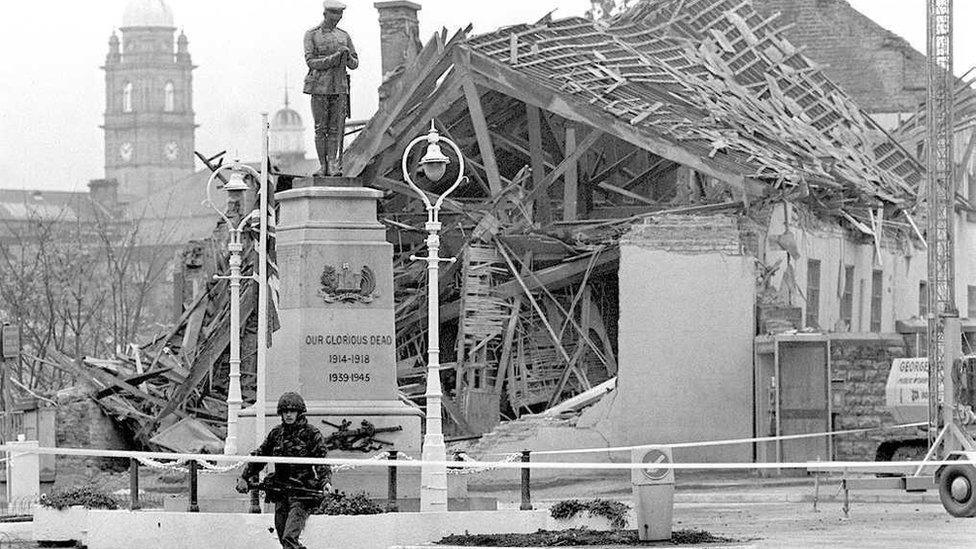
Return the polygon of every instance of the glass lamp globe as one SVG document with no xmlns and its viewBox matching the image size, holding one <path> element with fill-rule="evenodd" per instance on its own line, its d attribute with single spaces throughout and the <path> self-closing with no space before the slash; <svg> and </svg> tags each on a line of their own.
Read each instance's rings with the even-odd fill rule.
<svg viewBox="0 0 976 549">
<path fill-rule="evenodd" d="M 239 201 L 243 198 L 244 194 L 249 188 L 245 182 L 243 172 L 236 170 L 232 170 L 229 181 L 224 186 L 224 190 L 228 193 L 228 197 L 234 201 Z"/>
<path fill-rule="evenodd" d="M 450 161 L 443 153 L 439 145 L 435 142 L 431 142 L 427 148 L 427 152 L 421 160 L 420 165 L 427 179 L 433 182 L 439 181 L 445 174 L 446 168 Z"/>
</svg>

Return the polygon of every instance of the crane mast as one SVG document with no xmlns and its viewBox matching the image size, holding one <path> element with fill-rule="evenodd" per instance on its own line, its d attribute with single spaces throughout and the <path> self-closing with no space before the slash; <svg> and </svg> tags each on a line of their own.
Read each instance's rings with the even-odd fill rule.
<svg viewBox="0 0 976 549">
<path fill-rule="evenodd" d="M 928 78 L 926 154 L 927 190 L 927 225 L 929 308 L 928 329 L 929 405 L 929 441 L 931 446 L 943 425 L 952 421 L 952 411 L 941 409 L 938 397 L 942 383 L 942 371 L 947 358 L 946 320 L 958 316 L 955 298 L 955 263 L 954 259 L 955 231 L 955 194 L 953 148 L 954 115 L 953 42 L 952 0 L 927 0 Z M 950 342 L 948 348 L 953 350 L 957 346 Z"/>
</svg>

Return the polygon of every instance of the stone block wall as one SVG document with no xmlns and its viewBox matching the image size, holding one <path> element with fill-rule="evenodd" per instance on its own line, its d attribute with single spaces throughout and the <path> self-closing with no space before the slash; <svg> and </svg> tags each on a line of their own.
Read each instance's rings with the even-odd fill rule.
<svg viewBox="0 0 976 549">
<path fill-rule="evenodd" d="M 111 418 L 104 414 L 97 404 L 89 398 L 60 406 L 57 411 L 56 420 L 56 443 L 57 447 L 123 450 L 128 449 L 123 436 Z M 89 458 L 58 455 L 57 460 L 58 473 L 81 467 L 114 468 L 119 467 L 120 460 L 109 458 Z"/>
<path fill-rule="evenodd" d="M 885 408 L 885 385 L 893 359 L 907 357 L 904 341 L 899 337 L 874 334 L 839 334 L 831 338 L 831 354 L 834 425 L 835 431 L 896 425 L 894 418 Z M 875 459 L 878 447 L 884 441 L 899 437 L 914 438 L 914 432 L 907 430 L 899 432 L 886 431 L 837 436 L 834 443 L 835 459 L 843 461 L 867 461 Z"/>
</svg>

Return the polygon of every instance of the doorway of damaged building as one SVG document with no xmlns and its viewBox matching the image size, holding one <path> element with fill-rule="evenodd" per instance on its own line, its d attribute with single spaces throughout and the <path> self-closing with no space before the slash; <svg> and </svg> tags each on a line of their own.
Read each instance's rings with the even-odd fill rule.
<svg viewBox="0 0 976 549">
<path fill-rule="evenodd" d="M 790 335 L 762 336 L 757 338 L 755 348 L 755 431 L 757 437 L 774 437 L 833 432 L 833 406 L 831 386 L 830 338 L 821 334 Z M 828 461 L 833 459 L 833 437 L 820 437 L 760 442 L 755 444 L 756 462 L 781 462 Z"/>
</svg>

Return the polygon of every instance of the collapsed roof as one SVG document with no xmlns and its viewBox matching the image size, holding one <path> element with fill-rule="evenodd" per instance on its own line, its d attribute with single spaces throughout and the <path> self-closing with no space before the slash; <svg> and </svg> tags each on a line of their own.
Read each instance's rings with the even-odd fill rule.
<svg viewBox="0 0 976 549">
<path fill-rule="evenodd" d="M 493 148 L 520 149 L 522 130 L 532 123 L 517 103 L 533 107 L 595 130 L 579 143 L 581 149 L 606 136 L 730 185 L 748 197 L 776 195 L 777 191 L 827 204 L 832 214 L 891 205 L 910 210 L 923 177 L 923 167 L 853 103 L 816 65 L 786 40 L 774 17 L 763 20 L 749 3 L 730 0 L 647 0 L 604 24 L 577 17 L 514 26 L 477 36 L 438 34 L 430 41 L 389 99 L 350 148 L 347 175 L 379 175 L 378 186 L 400 187 L 387 178 L 406 143 L 435 118 L 447 128 L 456 127 L 464 113 L 464 98 L 477 135 L 481 159 L 471 153 L 477 170 L 484 173 L 484 190 L 494 195 L 514 179 L 519 163 L 497 166 Z M 550 186 L 561 174 L 556 165 L 555 176 L 542 181 Z"/>
</svg>

